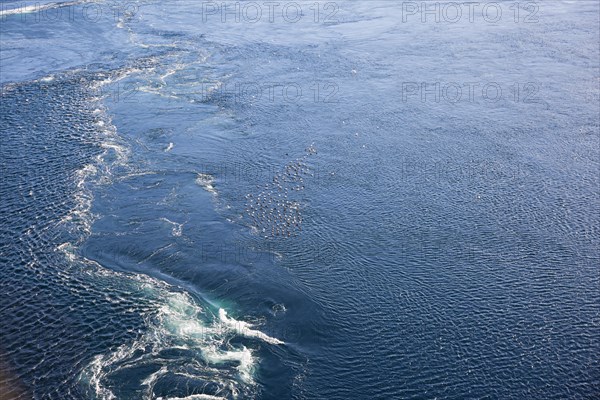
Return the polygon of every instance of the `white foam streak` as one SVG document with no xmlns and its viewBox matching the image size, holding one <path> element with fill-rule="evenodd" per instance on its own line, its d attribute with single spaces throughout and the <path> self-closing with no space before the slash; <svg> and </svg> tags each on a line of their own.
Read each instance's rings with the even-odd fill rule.
<svg viewBox="0 0 600 400">
<path fill-rule="evenodd" d="M 115 73 L 110 74 L 106 74 L 104 79 L 98 80 L 91 84 L 89 89 L 97 90 L 106 85 L 117 82 L 131 75 L 138 73 L 145 72 L 141 69 L 136 67 L 131 67 L 129 68 L 124 68 Z"/>
<path fill-rule="evenodd" d="M 168 367 L 164 366 L 154 373 L 150 374 L 143 382 L 142 380 L 142 385 L 149 387 L 151 391 L 156 381 L 162 376 L 166 374 L 168 371 Z"/>
<path fill-rule="evenodd" d="M 116 396 L 107 388 L 103 386 L 101 382 L 105 375 L 102 371 L 103 363 L 103 355 L 99 355 L 94 358 L 90 364 L 87 369 L 90 371 L 89 376 L 90 374 L 89 384 L 94 390 L 98 398 L 106 400 L 111 400 L 116 399 Z"/>
<path fill-rule="evenodd" d="M 204 350 L 203 355 L 207 362 L 214 364 L 218 364 L 229 361 L 234 361 L 239 363 L 237 368 L 243 381 L 252 385 L 253 381 L 252 375 L 254 368 L 254 363 L 255 361 L 251 351 L 245 347 L 238 351 L 218 351 L 215 346 Z"/>
<path fill-rule="evenodd" d="M 65 216 L 61 218 L 60 223 L 68 226 L 73 231 L 78 231 L 83 232 L 86 237 L 91 233 L 91 227 L 93 220 L 93 216 L 91 213 L 93 198 L 92 192 L 85 187 L 90 177 L 94 176 L 98 173 L 96 165 L 88 164 L 75 173 L 75 186 L 77 190 L 74 194 L 75 205 Z M 67 248 L 62 245 L 58 248 L 63 251 Z M 65 251 L 66 255 L 70 253 Z M 79 239 L 83 240 L 84 238 Z"/>
<path fill-rule="evenodd" d="M 271 337 L 260 331 L 252 329 L 250 324 L 246 322 L 236 320 L 227 316 L 227 312 L 223 309 L 219 309 L 219 317 L 221 321 L 229 327 L 234 330 L 239 334 L 246 337 L 251 337 L 260 339 L 268 343 L 276 345 L 285 344 L 281 340 Z"/>
<path fill-rule="evenodd" d="M 84 4 L 90 2 L 90 0 L 83 0 L 81 1 L 72 1 L 66 2 L 50 3 L 42 5 L 38 4 L 30 5 L 21 5 L 15 8 L 7 9 L 0 9 L 0 17 L 11 15 L 27 14 L 32 13 L 45 11 L 51 9 L 73 6 Z"/>
<path fill-rule="evenodd" d="M 215 396 L 204 394 L 194 394 L 196 395 L 192 395 L 184 397 L 170 397 L 168 398 L 158 397 L 157 400 L 226 400 L 226 398 L 224 397 Z"/>
<path fill-rule="evenodd" d="M 79 170 L 75 172 L 74 179 L 75 188 L 74 197 L 75 206 L 61 219 L 60 223 L 66 225 L 70 231 L 83 233 L 77 241 L 68 247 L 60 246 L 59 250 L 63 250 L 70 260 L 74 252 L 73 247 L 84 241 L 91 233 L 91 227 L 95 218 L 91 211 L 94 197 L 91 186 L 94 185 L 110 183 L 113 168 L 126 164 L 129 156 L 129 150 L 123 145 L 119 143 L 120 139 L 112 122 L 104 107 L 100 103 L 92 105 L 90 112 L 94 115 L 98 141 L 100 146 L 104 151 L 94 158 L 93 162 L 85 165 Z"/>
</svg>

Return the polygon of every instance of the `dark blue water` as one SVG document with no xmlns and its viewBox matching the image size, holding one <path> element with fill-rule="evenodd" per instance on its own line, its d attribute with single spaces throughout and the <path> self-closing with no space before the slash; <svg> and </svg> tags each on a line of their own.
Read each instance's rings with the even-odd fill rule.
<svg viewBox="0 0 600 400">
<path fill-rule="evenodd" d="M 262 3 L 176 1 L 69 3 L 0 3 L 1 164 L 0 217 L 0 399 L 452 399 L 473 398 L 592 399 L 600 395 L 600 86 L 600 6 L 596 1 L 512 2 L 485 3 L 457 18 L 448 3 L 426 3 L 435 13 L 422 12 L 420 3 L 383 1 L 281 3 L 273 9 Z"/>
</svg>

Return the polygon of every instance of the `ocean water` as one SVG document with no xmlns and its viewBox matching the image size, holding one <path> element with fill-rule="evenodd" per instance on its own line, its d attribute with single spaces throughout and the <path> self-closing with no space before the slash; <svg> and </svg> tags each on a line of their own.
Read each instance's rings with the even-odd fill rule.
<svg viewBox="0 0 600 400">
<path fill-rule="evenodd" d="M 29 399 L 593 399 L 600 396 L 600 7 L 597 1 L 443 3 L 376 1 L 292 2 L 212 2 L 171 0 L 163 1 L 0 2 L 0 399 Z"/>
</svg>

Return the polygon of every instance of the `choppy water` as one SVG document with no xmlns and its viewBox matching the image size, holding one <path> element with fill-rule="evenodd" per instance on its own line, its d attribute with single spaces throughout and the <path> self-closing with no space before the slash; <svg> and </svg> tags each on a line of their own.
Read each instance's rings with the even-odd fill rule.
<svg viewBox="0 0 600 400">
<path fill-rule="evenodd" d="M 512 2 L 487 3 L 456 20 L 447 3 L 428 2 L 438 14 L 421 13 L 419 3 L 380 1 L 282 3 L 272 10 L 264 3 L 217 3 L 180 0 L 135 2 L 0 3 L 1 158 L 0 215 L 0 394 L 7 398 L 66 399 L 328 399 L 483 398 L 590 399 L 600 395 L 600 277 L 599 4 L 595 1 L 559 1 L 516 5 Z"/>
</svg>

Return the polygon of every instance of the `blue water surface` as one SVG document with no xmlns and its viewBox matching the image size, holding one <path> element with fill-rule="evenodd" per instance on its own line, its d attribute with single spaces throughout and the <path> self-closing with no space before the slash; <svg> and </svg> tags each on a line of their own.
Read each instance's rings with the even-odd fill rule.
<svg viewBox="0 0 600 400">
<path fill-rule="evenodd" d="M 43 399 L 594 399 L 600 394 L 600 20 L 598 1 L 511 2 L 454 3 L 373 1 L 299 2 L 203 2 L 190 0 L 140 1 L 0 2 L 0 168 L 0 398 Z"/>
</svg>

